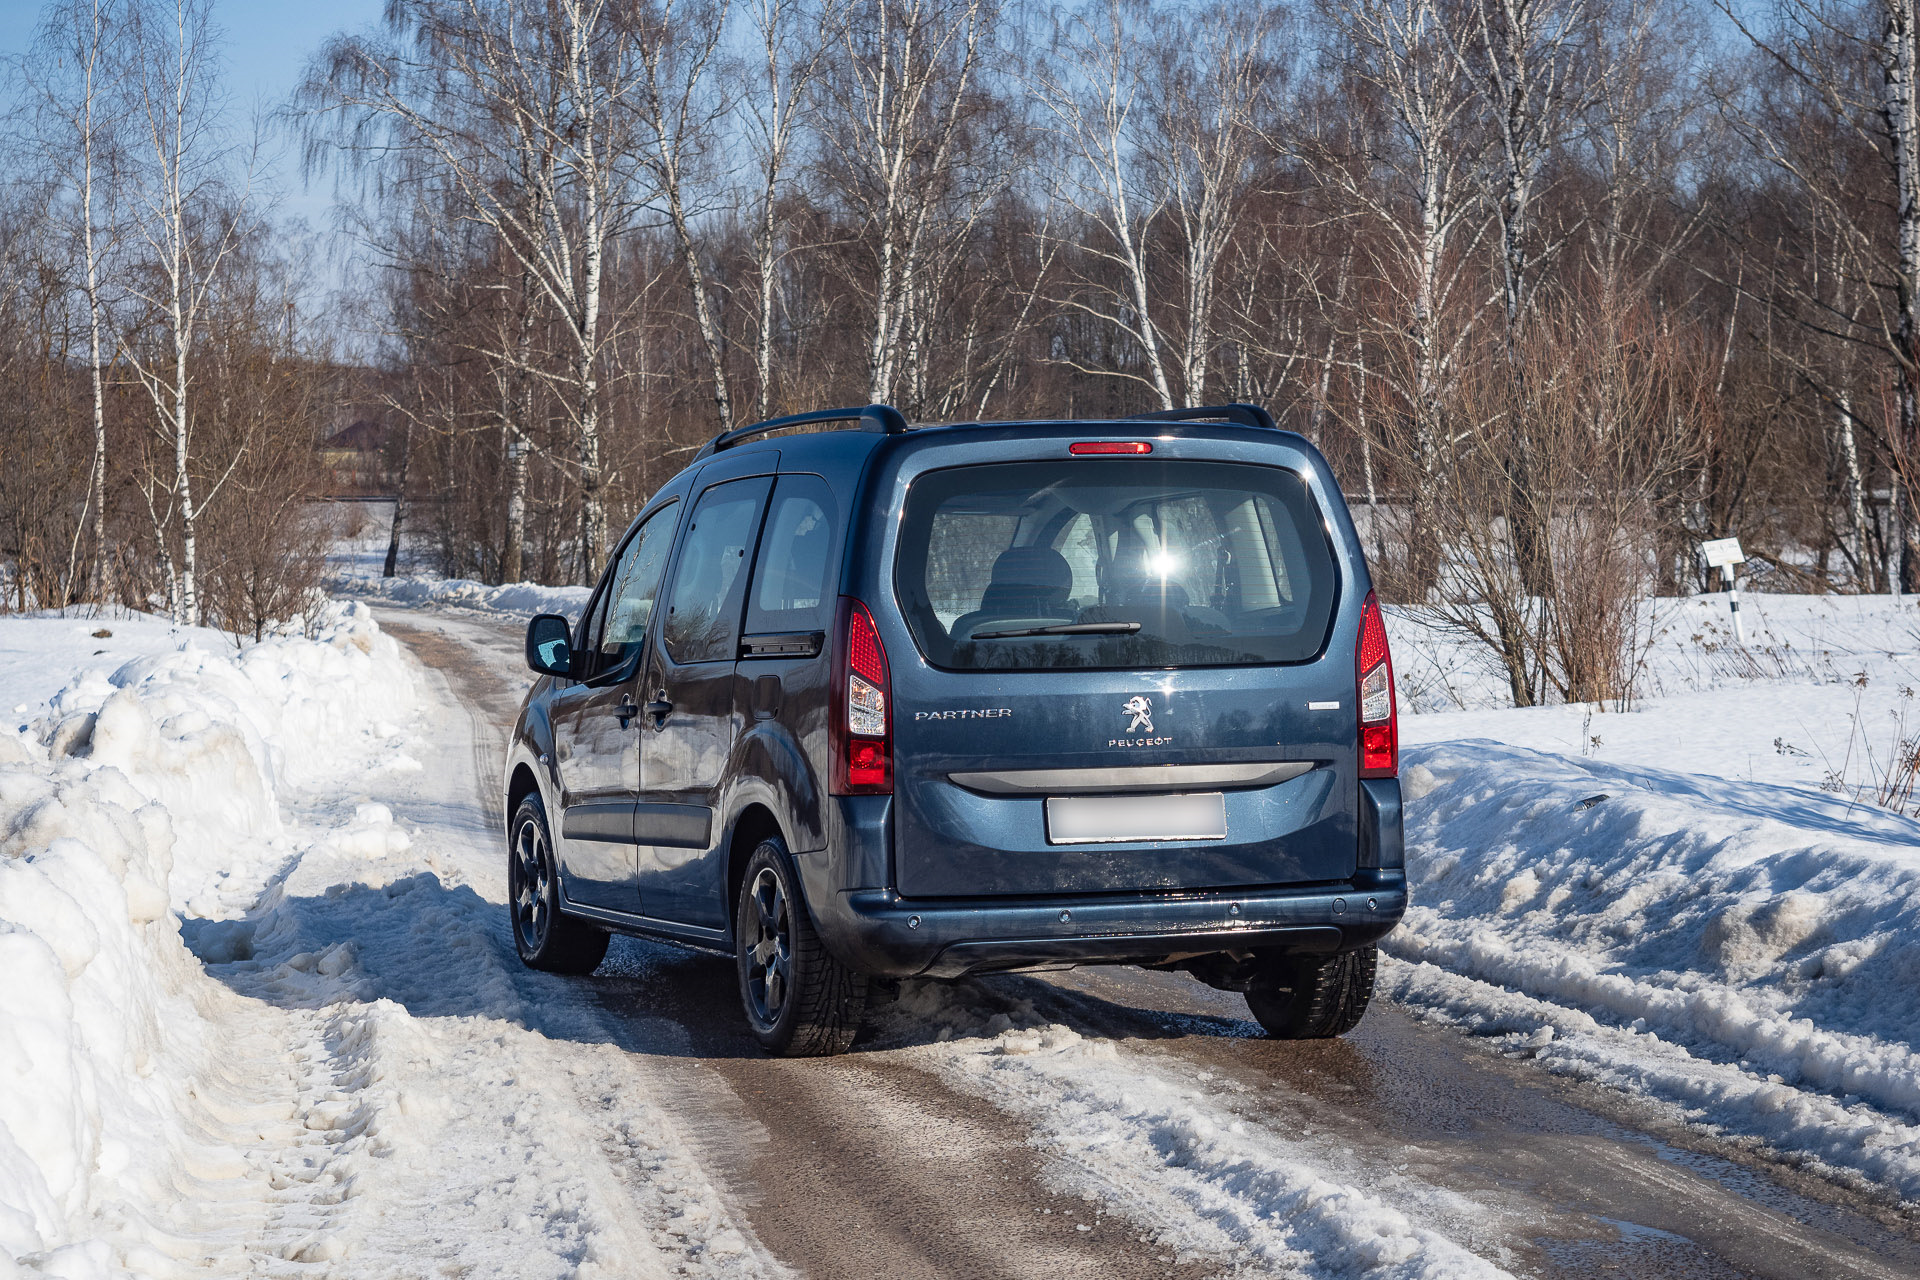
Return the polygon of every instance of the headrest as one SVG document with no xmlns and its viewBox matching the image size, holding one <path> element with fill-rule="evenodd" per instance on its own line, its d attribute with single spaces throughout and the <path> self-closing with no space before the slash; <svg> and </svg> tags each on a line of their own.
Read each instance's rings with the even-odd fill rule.
<svg viewBox="0 0 1920 1280">
<path fill-rule="evenodd" d="M 1034 545 L 1007 549 L 998 556 L 991 571 L 991 585 L 997 587 L 1022 587 L 1064 595 L 1071 590 L 1073 582 L 1072 568 L 1061 554 L 1049 547 Z"/>
</svg>

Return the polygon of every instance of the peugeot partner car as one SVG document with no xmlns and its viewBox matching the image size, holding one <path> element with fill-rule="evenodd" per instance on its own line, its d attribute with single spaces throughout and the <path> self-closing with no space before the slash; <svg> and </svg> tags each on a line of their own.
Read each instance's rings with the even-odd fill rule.
<svg viewBox="0 0 1920 1280">
<path fill-rule="evenodd" d="M 1253 406 L 1236 405 L 1109 420 L 909 425 L 886 405 L 802 415 L 723 433 L 650 499 L 619 542 L 580 619 L 541 615 L 527 629 L 527 662 L 538 674 L 513 733 L 503 786 L 513 939 L 527 965 L 572 974 L 594 970 L 616 930 L 732 956 L 748 1023 L 768 1051 L 797 1055 L 845 1051 L 875 982 L 1105 963 L 1177 970 L 1245 996 L 1257 1021 L 1278 1038 L 1337 1036 L 1357 1024 L 1372 994 L 1377 943 L 1406 909 L 1395 699 L 1387 638 L 1358 537 L 1330 468 L 1316 449 Z"/>
</svg>

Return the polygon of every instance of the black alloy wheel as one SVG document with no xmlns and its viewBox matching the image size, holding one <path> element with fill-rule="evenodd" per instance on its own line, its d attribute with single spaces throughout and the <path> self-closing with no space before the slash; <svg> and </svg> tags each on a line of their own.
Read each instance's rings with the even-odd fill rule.
<svg viewBox="0 0 1920 1280">
<path fill-rule="evenodd" d="M 751 917 L 742 921 L 743 943 L 747 948 L 745 984 L 752 1017 L 757 1025 L 775 1026 L 784 1012 L 791 988 L 792 949 L 790 903 L 779 876 L 772 867 L 762 867 L 749 887 L 746 900 L 751 909 Z"/>
<path fill-rule="evenodd" d="M 735 910 L 736 965 L 743 1008 L 756 1039 L 767 1051 L 784 1056 L 826 1056 L 845 1052 L 853 1044 L 867 1000 L 868 976 L 844 965 L 829 952 L 817 932 L 799 888 L 792 859 L 778 837 L 760 842 L 744 871 Z"/>
<path fill-rule="evenodd" d="M 524 798 L 515 813 L 509 845 L 508 872 L 508 903 L 516 951 L 528 967 L 557 973 L 584 974 L 592 972 L 603 959 L 610 941 L 606 932 L 560 912 L 560 882 L 550 829 L 542 802 L 536 793 Z"/>
</svg>

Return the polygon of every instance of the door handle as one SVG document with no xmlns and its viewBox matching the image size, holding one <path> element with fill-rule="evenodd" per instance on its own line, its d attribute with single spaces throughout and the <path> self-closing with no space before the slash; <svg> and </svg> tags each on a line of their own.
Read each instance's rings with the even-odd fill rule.
<svg viewBox="0 0 1920 1280">
<path fill-rule="evenodd" d="M 640 709 L 630 697 L 623 700 L 616 713 L 620 726 L 623 730 L 627 728 L 631 720 L 639 713 Z"/>
<path fill-rule="evenodd" d="M 659 728 L 672 710 L 674 704 L 665 698 L 665 690 L 656 693 L 654 699 L 647 703 L 644 709 L 647 715 L 653 719 L 654 727 Z"/>
</svg>

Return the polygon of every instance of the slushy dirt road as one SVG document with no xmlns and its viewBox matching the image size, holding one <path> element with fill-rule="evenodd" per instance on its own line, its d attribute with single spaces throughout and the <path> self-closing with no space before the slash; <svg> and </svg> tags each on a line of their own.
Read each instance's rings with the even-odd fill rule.
<svg viewBox="0 0 1920 1280">
<path fill-rule="evenodd" d="M 706 1170 L 759 1247 L 800 1275 L 827 1278 L 1275 1274 L 1273 1257 L 1234 1246 L 1236 1215 L 1258 1199 L 1258 1168 L 1196 1184 L 1184 1171 L 1121 1161 L 1086 1137 L 1097 1125 L 1056 1123 L 1042 1085 L 1006 1088 L 950 1050 L 948 1002 L 994 1029 L 996 1009 L 1113 1046 L 1104 1077 L 1179 1081 L 1250 1150 L 1268 1145 L 1333 1182 L 1365 1192 L 1497 1267 L 1525 1276 L 1766 1277 L 1920 1277 L 1920 1222 L 1895 1208 L 1720 1143 L 1602 1087 L 1569 1083 L 1379 1001 L 1356 1033 L 1340 1041 L 1294 1045 L 1262 1038 L 1240 999 L 1177 976 L 1114 968 L 999 977 L 961 984 L 950 993 L 914 988 L 842 1059 L 784 1061 L 763 1057 L 743 1028 L 729 960 L 619 939 L 599 973 L 578 985 L 619 1031 L 619 1048 L 643 1059 L 656 1102 L 679 1119 Z M 495 826 L 501 753 L 526 682 L 516 624 L 470 614 L 385 608 L 379 620 L 427 669 L 428 682 L 471 727 L 471 774 L 445 778 L 441 804 L 473 807 L 472 832 Z M 462 857 L 499 858 L 501 850 L 478 845 Z M 503 908 L 494 945 L 508 946 Z"/>
</svg>

